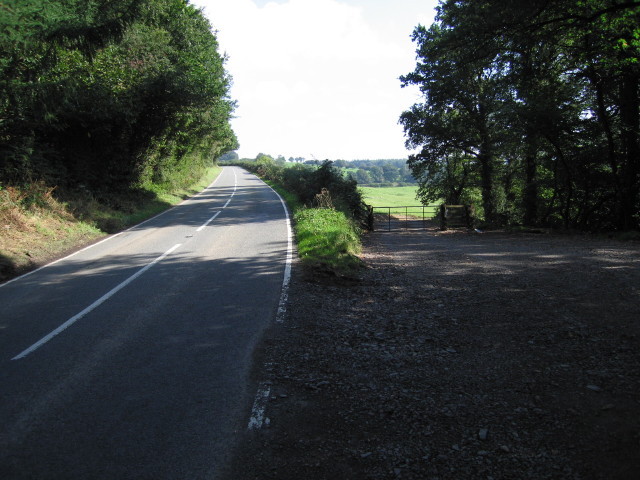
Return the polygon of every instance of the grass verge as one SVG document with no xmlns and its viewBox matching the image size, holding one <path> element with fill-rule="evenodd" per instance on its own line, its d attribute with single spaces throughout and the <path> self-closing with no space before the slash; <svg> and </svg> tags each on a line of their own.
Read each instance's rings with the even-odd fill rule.
<svg viewBox="0 0 640 480">
<path fill-rule="evenodd" d="M 301 208 L 294 215 L 299 256 L 306 266 L 333 272 L 342 275 L 350 275 L 361 266 L 361 261 L 357 256 L 361 250 L 361 246 L 359 234 L 353 224 L 344 213 L 333 209 Z"/>
<path fill-rule="evenodd" d="M 293 227 L 297 243 L 298 254 L 304 268 L 311 270 L 334 274 L 338 276 L 353 276 L 362 266 L 362 262 L 358 256 L 361 251 L 360 231 L 352 220 L 341 211 L 323 208 L 308 208 L 300 202 L 297 196 L 271 181 L 266 182 L 279 193 L 286 202 L 293 216 Z"/>
<path fill-rule="evenodd" d="M 109 233 L 113 233 L 138 223 L 159 213 L 204 189 L 220 172 L 220 167 L 210 167 L 196 184 L 186 188 L 170 192 L 156 191 L 148 188 L 134 195 L 113 198 L 109 207 L 100 202 L 87 192 L 74 192 L 61 200 L 54 195 L 55 189 L 40 183 L 35 183 L 22 188 L 0 186 L 0 282 L 4 281 L 93 242 Z"/>
</svg>

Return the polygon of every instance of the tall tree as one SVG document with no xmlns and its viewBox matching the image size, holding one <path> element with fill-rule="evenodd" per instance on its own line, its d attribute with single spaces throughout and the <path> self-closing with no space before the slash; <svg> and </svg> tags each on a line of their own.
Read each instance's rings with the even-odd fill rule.
<svg viewBox="0 0 640 480">
<path fill-rule="evenodd" d="M 224 68 L 224 58 L 219 54 L 216 38 L 203 14 L 184 0 L 117 0 L 110 2 L 69 0 L 26 0 L 0 4 L 0 63 L 0 182 L 20 182 L 40 177 L 53 184 L 84 185 L 96 191 L 110 192 L 114 189 L 131 187 L 143 181 L 164 182 L 169 171 L 197 171 L 220 154 L 238 145 L 229 123 L 234 106 L 228 95 L 230 79 Z"/>
<path fill-rule="evenodd" d="M 418 85 L 425 99 L 425 103 L 415 105 L 408 111 L 403 113 L 400 120 L 408 137 L 407 146 L 411 148 L 422 147 L 421 152 L 411 157 L 409 164 L 419 181 L 425 181 L 424 173 L 434 169 L 421 169 L 421 164 L 447 163 L 452 158 L 475 159 L 479 174 L 485 220 L 496 224 L 499 211 L 496 185 L 498 165 L 498 152 L 502 127 L 499 120 L 500 99 L 502 94 L 501 69 L 492 56 L 478 56 L 471 59 L 454 44 L 458 19 L 454 16 L 448 16 L 445 9 L 441 8 L 435 24 L 428 29 L 419 25 L 414 31 L 413 38 L 418 44 L 417 52 L 419 61 L 414 71 L 401 78 L 403 85 Z"/>
<path fill-rule="evenodd" d="M 440 83 L 455 84 L 464 93 L 449 97 L 449 103 L 433 101 L 433 79 L 419 73 L 427 71 L 442 72 L 441 64 L 457 57 L 461 65 L 484 65 L 484 73 L 490 72 L 491 90 L 498 93 L 489 104 L 492 123 L 500 128 L 486 130 L 493 132 L 494 170 L 481 169 L 484 192 L 488 189 L 487 174 L 495 176 L 493 187 L 501 181 L 507 203 L 512 202 L 524 223 L 552 222 L 561 217 L 563 225 L 593 229 L 611 227 L 622 229 L 638 228 L 640 201 L 639 93 L 640 43 L 640 2 L 619 0 L 551 1 L 446 0 L 441 3 L 431 36 L 424 35 L 425 27 L 418 27 L 415 32 L 420 62 L 415 72 L 402 80 L 421 85 L 425 94 L 425 104 L 415 106 L 402 117 L 409 147 L 422 147 L 423 153 L 414 158 L 415 166 L 427 161 L 445 161 L 452 151 L 441 148 L 455 138 L 463 143 L 477 137 L 476 129 L 463 130 L 448 119 L 458 98 L 475 91 L 459 81 L 466 69 L 451 69 L 440 76 Z"/>
</svg>

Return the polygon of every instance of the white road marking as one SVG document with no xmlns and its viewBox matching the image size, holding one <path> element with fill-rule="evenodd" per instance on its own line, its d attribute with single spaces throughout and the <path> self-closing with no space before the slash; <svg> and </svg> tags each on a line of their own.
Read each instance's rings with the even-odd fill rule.
<svg viewBox="0 0 640 480">
<path fill-rule="evenodd" d="M 283 207 L 285 213 L 287 233 L 287 254 L 283 281 L 280 300 L 279 301 L 278 310 L 276 314 L 276 322 L 281 323 L 284 321 L 284 316 L 286 312 L 286 307 L 288 299 L 288 292 L 290 283 L 291 275 L 293 252 L 293 237 L 289 212 L 285 202 L 281 196 L 272 188 L 272 189 L 279 199 Z M 265 420 L 265 412 L 270 393 L 270 386 L 264 383 L 259 386 L 254 402 L 248 425 L 248 430 L 256 430 L 261 428 Z"/>
<path fill-rule="evenodd" d="M 79 313 L 72 317 L 50 333 L 19 354 L 12 358 L 12 360 L 18 360 L 25 357 L 65 330 L 86 315 L 103 303 L 123 288 L 125 287 L 157 263 L 169 255 L 182 245 L 177 243 L 170 249 L 111 290 L 83 310 Z"/>
<path fill-rule="evenodd" d="M 237 187 L 237 177 L 235 169 L 234 171 L 234 188 L 232 193 L 230 197 L 222 208 L 224 208 L 223 209 L 227 207 L 231 201 L 231 200 L 236 193 Z"/>
<path fill-rule="evenodd" d="M 166 252 L 148 264 L 126 280 L 111 290 L 79 313 L 72 317 L 47 335 L 19 354 L 12 358 L 12 360 L 18 360 L 25 357 L 65 330 L 103 303 L 146 271 L 181 246 L 181 244 L 176 244 Z M 3 284 L 0 287 L 8 284 L 32 274 L 44 268 L 52 265 L 114 238 L 128 231 L 138 227 L 170 211 L 167 210 L 151 218 L 125 230 L 86 247 L 66 257 L 57 260 L 38 269 Z M 230 197 L 222 208 L 226 208 L 235 194 L 237 190 L 238 181 L 236 171 L 233 169 L 234 177 L 234 188 Z M 200 232 L 222 212 L 219 211 L 200 227 L 195 231 Z M 222 175 L 220 175 L 206 188 L 208 189 L 212 187 Z M 204 193 L 205 189 L 194 197 L 196 197 Z M 189 198 L 181 203 L 189 202 Z"/>
<path fill-rule="evenodd" d="M 264 417 L 267 403 L 270 393 L 270 387 L 266 384 L 261 384 L 256 395 L 248 425 L 248 430 L 255 430 L 261 428 L 266 417 Z"/>
<path fill-rule="evenodd" d="M 276 315 L 276 322 L 280 323 L 284 323 L 284 317 L 288 300 L 288 293 L 291 276 L 293 252 L 293 237 L 289 212 L 285 202 L 281 196 L 276 191 L 272 189 L 279 199 L 284 209 L 286 219 L 287 237 L 287 251 L 285 267 L 280 300 L 279 301 L 278 309 Z"/>
<path fill-rule="evenodd" d="M 236 193 L 237 187 L 237 177 L 235 169 L 233 172 L 234 174 L 234 188 L 232 193 L 230 197 L 220 211 L 216 212 L 215 214 L 196 230 L 196 232 L 200 232 L 201 231 L 213 221 L 221 212 L 221 210 L 225 209 L 229 204 L 231 200 Z"/>
<path fill-rule="evenodd" d="M 199 232 L 202 231 L 205 227 L 215 219 L 221 212 L 222 211 L 218 211 L 206 222 L 195 231 Z"/>
</svg>

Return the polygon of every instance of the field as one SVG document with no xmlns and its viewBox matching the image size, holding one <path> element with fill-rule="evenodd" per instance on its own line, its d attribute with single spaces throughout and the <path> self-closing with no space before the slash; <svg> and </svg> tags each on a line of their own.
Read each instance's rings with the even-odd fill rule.
<svg viewBox="0 0 640 480">
<path fill-rule="evenodd" d="M 374 207 L 374 214 L 390 215 L 397 219 L 402 220 L 413 218 L 421 218 L 425 219 L 434 217 L 437 213 L 438 204 L 432 204 L 428 206 L 422 207 L 421 202 L 416 199 L 417 186 L 405 186 L 401 187 L 360 187 L 365 203 Z"/>
<path fill-rule="evenodd" d="M 417 206 L 422 204 L 416 198 L 417 186 L 406 186 L 402 187 L 359 187 L 366 203 L 375 207 Z"/>
</svg>

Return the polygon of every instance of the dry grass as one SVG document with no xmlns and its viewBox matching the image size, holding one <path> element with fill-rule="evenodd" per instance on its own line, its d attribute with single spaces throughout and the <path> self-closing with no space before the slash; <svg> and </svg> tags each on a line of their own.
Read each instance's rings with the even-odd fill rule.
<svg viewBox="0 0 640 480">
<path fill-rule="evenodd" d="M 171 192 L 159 192 L 148 191 L 109 197 L 115 204 L 111 206 L 103 204 L 88 191 L 67 192 L 64 203 L 54 195 L 55 189 L 39 182 L 20 188 L 0 185 L 0 282 L 59 257 L 94 241 L 107 233 L 114 233 L 137 223 L 162 211 L 205 188 L 220 172 L 219 166 L 207 169 L 200 182 L 189 187 Z"/>
<path fill-rule="evenodd" d="M 89 225 L 75 219 L 68 209 L 66 205 L 56 200 L 53 194 L 54 189 L 38 182 L 23 189 L 12 187 L 0 187 L 0 281 L 20 272 L 52 259 L 79 245 L 98 238 L 102 233 Z"/>
</svg>

